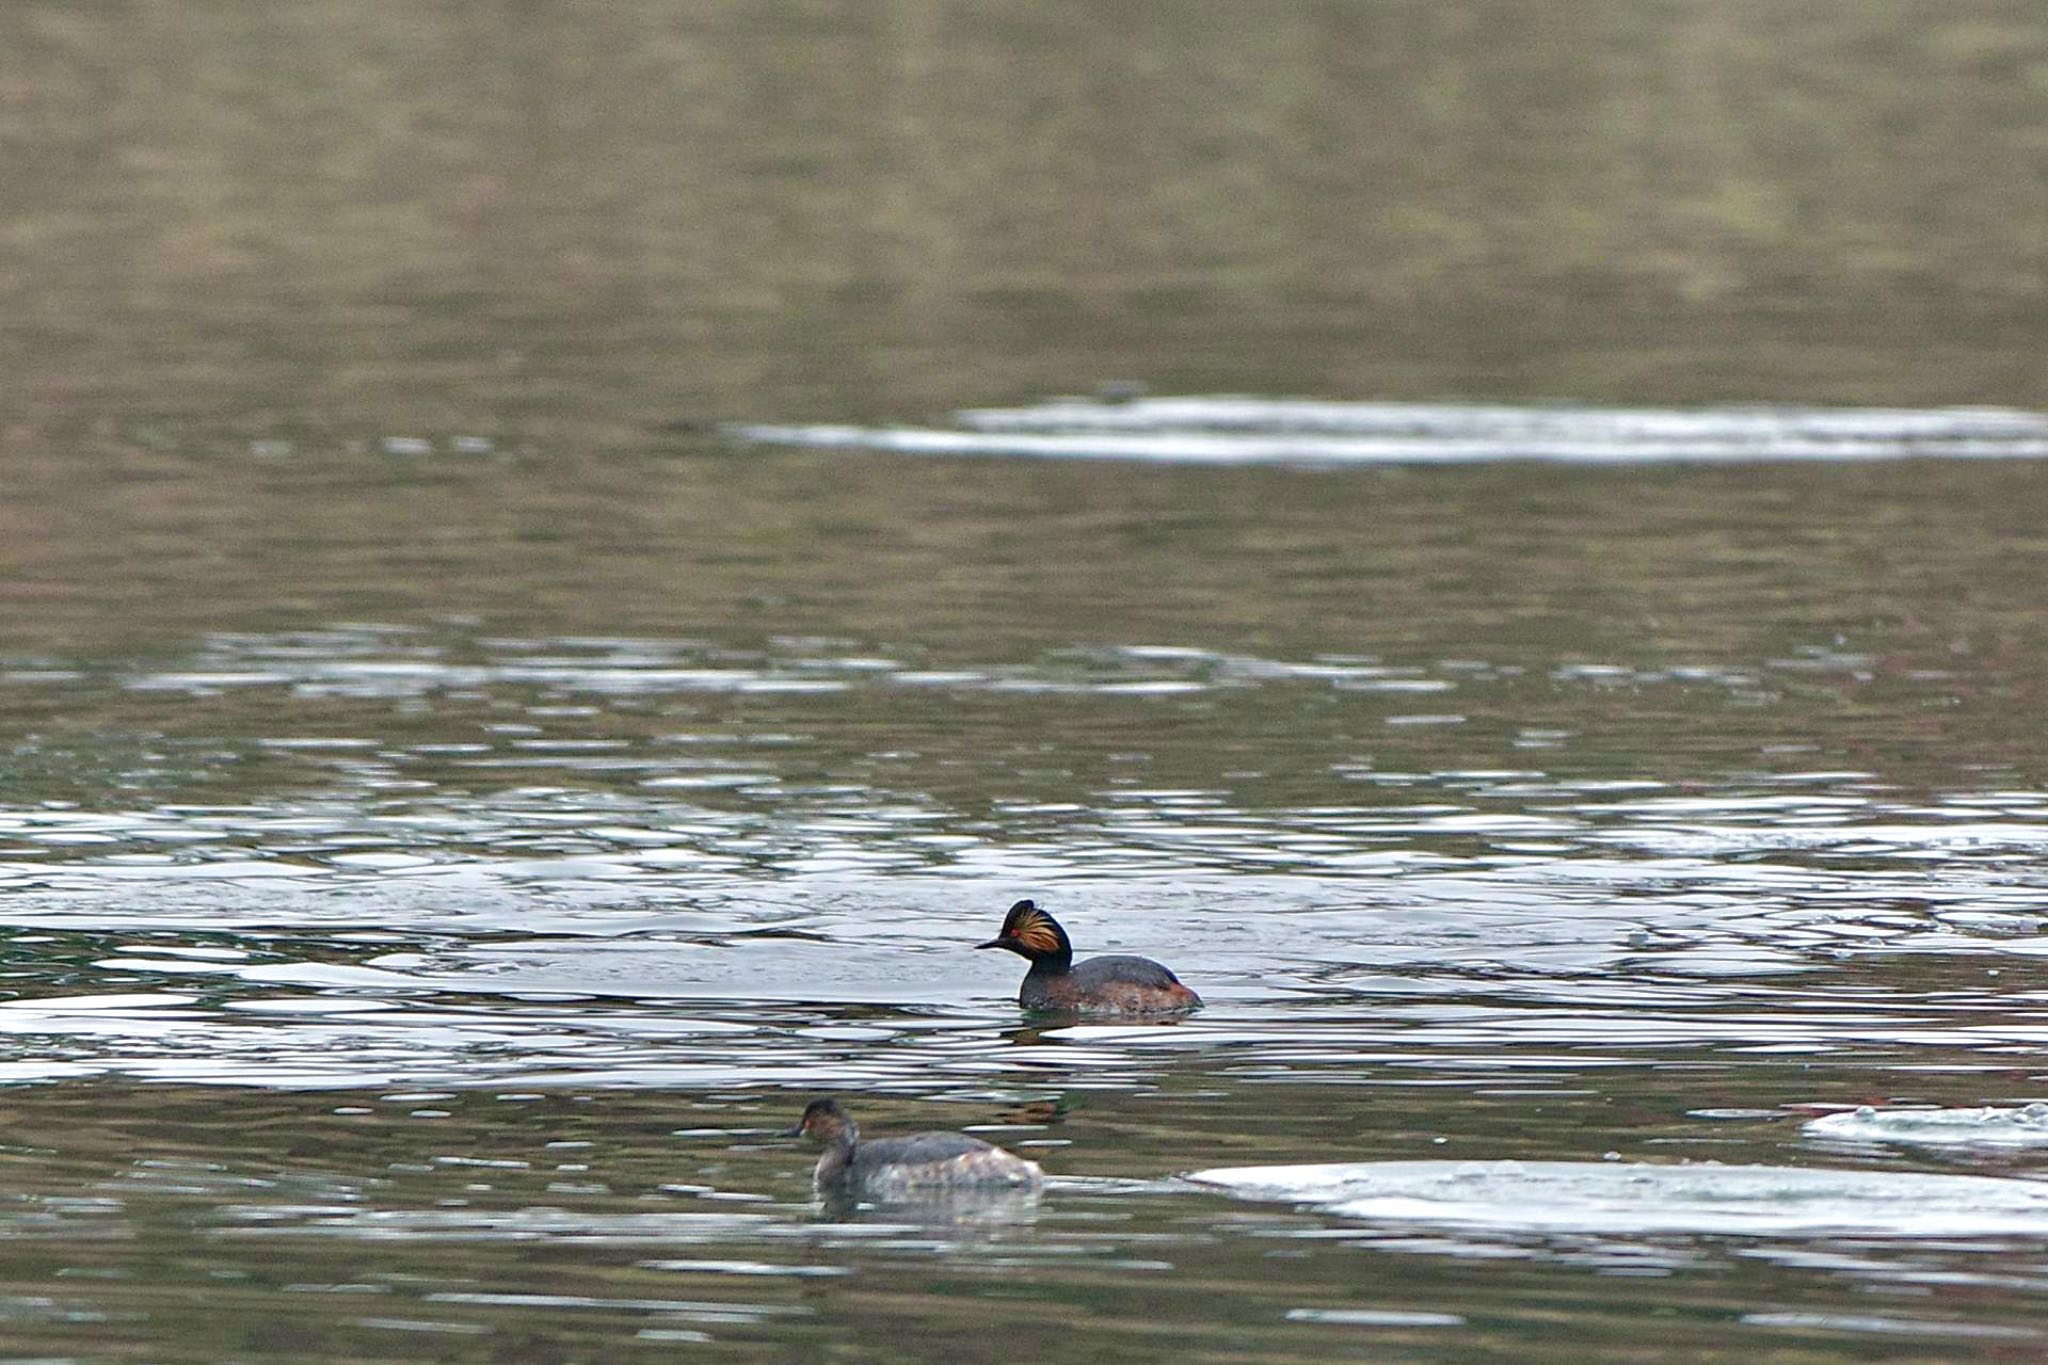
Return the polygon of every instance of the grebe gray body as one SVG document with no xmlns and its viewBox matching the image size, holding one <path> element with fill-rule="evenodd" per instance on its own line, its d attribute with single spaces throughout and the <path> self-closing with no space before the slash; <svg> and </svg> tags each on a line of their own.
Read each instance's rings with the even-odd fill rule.
<svg viewBox="0 0 2048 1365">
<path fill-rule="evenodd" d="M 928 1132 L 864 1142 L 855 1123 L 831 1098 L 811 1101 L 791 1135 L 803 1134 L 825 1146 L 814 1172 L 814 1184 L 821 1194 L 853 1195 L 885 1200 L 944 1190 L 1037 1189 L 1043 1180 L 1038 1165 L 976 1138 L 960 1133 Z"/>
</svg>

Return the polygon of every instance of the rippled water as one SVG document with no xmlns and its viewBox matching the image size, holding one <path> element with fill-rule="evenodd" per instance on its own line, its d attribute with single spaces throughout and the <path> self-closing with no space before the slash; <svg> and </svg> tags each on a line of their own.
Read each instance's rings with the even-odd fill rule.
<svg viewBox="0 0 2048 1365">
<path fill-rule="evenodd" d="M 1821 1355 L 1878 1340 L 1942 1357 L 1963 1342 L 2034 1342 L 2042 1215 L 2020 1142 L 1916 1144 L 1932 1120 L 1855 1119 L 1869 1101 L 2020 1105 L 2040 1096 L 2039 859 L 2048 795 L 2012 765 L 1956 765 L 1935 746 L 1871 746 L 1996 678 L 1997 664 L 1916 670 L 1840 641 L 1685 665 L 1533 659 L 1468 635 L 1429 652 L 1287 655 L 1085 636 L 1017 658 L 971 658 L 892 640 L 514 637 L 469 628 L 338 625 L 316 631 L 216 633 L 182 654 L 18 665 L 3 694 L 31 735 L 15 749 L 16 780 L 42 795 L 0 810 L 0 906 L 7 918 L 10 1228 L 39 1288 L 15 1300 L 7 1339 L 24 1354 L 173 1336 L 237 1358 L 438 1358 L 452 1340 L 567 1359 L 630 1341 L 782 1349 L 915 1330 L 934 1353 L 1001 1325 L 1044 1352 L 1538 1351 L 1539 1320 L 1564 1312 L 1579 1334 L 1676 1307 L 1661 1350 L 1707 1352 L 1734 1336 Z M 839 1092 L 874 1131 L 965 1126 L 1034 1155 L 1055 1178 L 1039 1203 L 815 1221 L 805 1152 L 771 1134 L 821 1091 Z M 1157 952 L 1203 992 L 1209 1008 L 1172 1025 L 1032 1021 L 1014 1007 L 1015 963 L 971 951 L 1017 894 L 1040 896 L 1090 949 Z M 1271 1206 L 1239 1205 L 1181 1172 L 1349 1161 L 1350 1182 L 1254 1175 Z M 139 1265 L 139 1239 L 186 1249 Z M 1626 1331 L 1595 1353 L 1634 1359 Z"/>
<path fill-rule="evenodd" d="M 2042 27 L 2026 0 L 1939 6 L 1346 5 L 1046 5 L 90 7 L 24 0 L 0 9 L 0 1040 L 0 1360 L 19 1362 L 842 1360 L 2020 1361 L 2043 1355 L 2048 777 L 2042 243 Z M 969 1129 L 1043 1164 L 1041 1199 L 828 1210 L 787 1127 L 818 1093 L 836 1093 L 871 1133 Z M 972 950 L 1026 894 L 1060 916 L 1082 948 L 1162 957 L 1209 1002 L 1190 1018 L 1135 1024 L 1023 1016 L 1016 959 Z"/>
<path fill-rule="evenodd" d="M 751 596 L 722 567 L 741 543 L 690 517 L 643 516 L 635 544 L 594 553 L 626 592 L 570 589 L 574 631 L 545 600 L 372 623 L 333 614 L 330 595 L 401 581 L 329 527 L 282 558 L 241 547 L 131 645 L 17 647 L 0 682 L 12 744 L 0 817 L 5 1214 L 16 1266 L 0 1339 L 20 1358 L 591 1359 L 633 1350 L 975 1354 L 993 1329 L 1033 1356 L 1694 1358 L 1767 1349 L 1793 1359 L 2025 1357 L 2039 1349 L 2042 1226 L 2027 1107 L 2044 1099 L 2039 862 L 2048 813 L 2034 708 L 2040 570 L 2033 540 L 1975 530 L 2034 492 L 2031 462 L 1636 473 L 1521 465 L 1426 474 L 987 464 L 976 489 L 822 451 L 741 467 L 708 444 L 700 461 L 621 472 L 690 505 L 716 491 L 764 509 L 801 473 L 857 518 L 894 497 L 925 594 L 842 575 L 876 547 L 869 528 L 818 523 L 805 554 L 753 571 Z M 838 1222 L 808 1197 L 809 1154 L 775 1134 L 818 1092 L 839 1093 L 873 1132 L 965 1127 L 1033 1155 L 1053 1178 L 1036 1204 L 879 1210 Z M 1062 915 L 1084 949 L 1157 953 L 1210 1002 L 1173 1024 L 1075 1023 L 1021 1015 L 1014 960 L 970 950 L 1027 893 Z M 431 595 L 477 601 L 524 544 L 482 533 Z M 355 472 L 262 467 L 239 496 L 273 508 Z M 458 473 L 463 494 L 546 492 L 544 475 Z M 304 595 L 319 623 L 263 628 L 258 600 Z M 1184 1175 L 1264 1167 L 1254 1201 Z M 871 622 L 857 635 L 763 629 L 824 613 Z M 1157 541 L 1156 516 L 1221 503 Z"/>
</svg>

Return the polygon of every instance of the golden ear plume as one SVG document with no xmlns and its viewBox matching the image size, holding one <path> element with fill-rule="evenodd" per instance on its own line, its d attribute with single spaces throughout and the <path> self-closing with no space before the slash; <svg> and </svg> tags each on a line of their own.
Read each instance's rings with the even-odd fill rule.
<svg viewBox="0 0 2048 1365">
<path fill-rule="evenodd" d="M 1041 954 L 1053 954 L 1058 952 L 1060 947 L 1059 935 L 1049 916 L 1034 908 L 1021 914 L 1009 931 L 1009 936 L 1031 952 Z"/>
</svg>

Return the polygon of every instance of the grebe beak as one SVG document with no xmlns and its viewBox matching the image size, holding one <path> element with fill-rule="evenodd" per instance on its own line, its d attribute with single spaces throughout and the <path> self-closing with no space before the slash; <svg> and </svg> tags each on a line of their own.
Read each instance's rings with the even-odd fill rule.
<svg viewBox="0 0 2048 1365">
<path fill-rule="evenodd" d="M 974 946 L 976 950 L 995 948 L 1004 948 L 1009 947 L 1011 941 L 998 936 L 998 938 Z"/>
<path fill-rule="evenodd" d="M 791 1127 L 775 1131 L 773 1135 L 788 1138 L 803 1136 L 804 1131 L 802 1123 L 800 1123 Z"/>
</svg>

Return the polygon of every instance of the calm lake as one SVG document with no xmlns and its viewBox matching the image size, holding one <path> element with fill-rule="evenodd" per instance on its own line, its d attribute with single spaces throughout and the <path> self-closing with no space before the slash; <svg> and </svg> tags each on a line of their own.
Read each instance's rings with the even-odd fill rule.
<svg viewBox="0 0 2048 1365">
<path fill-rule="evenodd" d="M 22 0 L 0 24 L 0 1362 L 1197 1361 L 2032 1361 L 2048 1350 L 2048 578 L 2048 27 L 2035 3 L 1155 3 L 76 5 Z M 1042 1198 L 828 1211 L 788 1125 L 832 1093 L 874 1134 L 964 1128 L 1042 1163 Z M 1094 951 L 1158 956 L 1209 1002 L 1175 1022 L 1080 1022 L 1019 1012 L 1017 958 L 971 951 L 1030 895 Z"/>
</svg>

